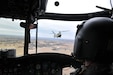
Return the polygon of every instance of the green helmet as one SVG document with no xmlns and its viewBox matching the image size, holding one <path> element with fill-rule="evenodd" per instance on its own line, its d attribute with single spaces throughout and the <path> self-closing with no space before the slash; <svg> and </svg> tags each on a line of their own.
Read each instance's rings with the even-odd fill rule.
<svg viewBox="0 0 113 75">
<path fill-rule="evenodd" d="M 94 60 L 101 61 L 105 60 L 109 60 L 110 58 L 110 62 L 112 60 L 113 60 L 113 59 L 112 56 L 113 58 L 113 20 L 109 18 L 105 17 L 94 17 L 96 18 L 92 18 L 86 21 L 80 25 L 79 24 L 78 28 L 75 38 L 74 51 L 73 55 L 74 53 L 75 58 L 80 59 Z M 110 57 L 111 58 L 112 58 L 111 60 Z"/>
</svg>

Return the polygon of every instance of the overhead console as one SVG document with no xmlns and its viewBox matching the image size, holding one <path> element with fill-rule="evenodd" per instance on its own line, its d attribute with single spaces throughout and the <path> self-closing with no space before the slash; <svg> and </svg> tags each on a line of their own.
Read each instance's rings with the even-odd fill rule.
<svg viewBox="0 0 113 75">
<path fill-rule="evenodd" d="M 0 17 L 7 18 L 18 19 L 25 20 L 29 17 L 31 16 L 35 17 L 36 16 L 35 13 L 41 13 L 43 10 L 43 13 L 46 9 L 47 1 L 49 0 L 0 0 Z"/>
<path fill-rule="evenodd" d="M 62 75 L 62 69 L 65 67 L 69 67 L 74 64 L 76 63 L 72 56 L 67 55 L 63 54 L 55 53 L 41 53 L 37 54 L 34 54 L 20 57 L 16 58 L 10 58 L 2 59 L 1 57 L 0 62 L 0 75 L 6 75 L 4 74 L 8 75 L 6 74 L 11 75 Z"/>
<path fill-rule="evenodd" d="M 104 8 L 98 6 L 98 8 L 104 9 L 104 11 L 96 12 L 89 13 L 79 14 L 63 14 L 53 13 L 49 13 L 45 12 L 46 10 L 46 8 L 48 0 L 0 0 L 0 17 L 6 18 L 10 18 L 15 19 L 25 20 L 29 18 L 30 18 L 30 20 L 34 22 L 34 18 L 43 19 L 49 19 L 60 20 L 75 21 L 80 21 L 89 19 L 95 17 L 101 17 L 99 16 L 104 17 L 111 17 L 112 13 L 112 10 L 111 10 Z M 57 1 L 55 2 L 58 4 L 59 4 Z"/>
</svg>

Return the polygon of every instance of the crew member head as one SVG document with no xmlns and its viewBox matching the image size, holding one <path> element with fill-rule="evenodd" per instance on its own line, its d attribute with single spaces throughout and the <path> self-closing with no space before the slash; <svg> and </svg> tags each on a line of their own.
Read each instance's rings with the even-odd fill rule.
<svg viewBox="0 0 113 75">
<path fill-rule="evenodd" d="M 112 59 L 113 55 L 113 20 L 109 18 L 105 17 L 97 17 L 90 19 L 82 23 L 81 25 L 77 26 L 78 29 L 75 37 L 74 52 L 75 53 L 73 53 L 76 59 L 89 60 L 100 62 L 103 62 L 104 64 L 104 61 L 111 62 L 113 61 L 113 57 Z"/>
</svg>

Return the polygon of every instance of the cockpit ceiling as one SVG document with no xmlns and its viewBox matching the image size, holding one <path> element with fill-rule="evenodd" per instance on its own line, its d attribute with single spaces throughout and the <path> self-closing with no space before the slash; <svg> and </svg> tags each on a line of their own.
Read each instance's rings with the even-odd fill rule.
<svg viewBox="0 0 113 75">
<path fill-rule="evenodd" d="M 47 3 L 48 0 L 0 0 L 0 18 L 10 18 L 15 19 L 26 20 L 27 18 L 27 21 L 30 17 L 30 22 L 33 23 L 34 21 L 34 17 L 38 17 L 37 16 L 38 13 L 39 15 L 38 19 L 50 19 L 61 20 L 76 21 L 86 20 L 93 17 L 99 17 L 99 16 L 103 17 L 101 16 L 106 17 L 111 17 L 111 12 L 113 11 L 109 10 L 106 10 L 98 12 L 83 14 L 65 14 L 49 13 L 45 12 Z"/>
<path fill-rule="evenodd" d="M 35 13 L 35 11 L 36 13 L 38 9 L 38 11 L 45 10 L 45 8 L 47 0 L 0 0 L 0 17 L 7 18 L 19 19 L 24 20 L 29 17 L 26 16 L 30 15 L 34 15 Z"/>
</svg>

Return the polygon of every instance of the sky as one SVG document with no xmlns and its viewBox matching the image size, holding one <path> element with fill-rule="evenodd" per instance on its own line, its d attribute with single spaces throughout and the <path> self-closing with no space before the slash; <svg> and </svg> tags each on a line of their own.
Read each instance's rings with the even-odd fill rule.
<svg viewBox="0 0 113 75">
<path fill-rule="evenodd" d="M 73 14 L 88 13 L 98 11 L 102 11 L 101 9 L 97 8 L 96 9 L 96 5 L 108 8 L 110 9 L 111 8 L 110 4 L 110 0 L 52 0 L 48 0 L 47 9 L 46 7 L 46 12 L 59 13 L 64 13 L 62 14 L 66 13 Z M 67 29 L 67 32 L 62 32 L 62 37 L 60 38 L 65 39 L 74 39 L 75 37 L 76 30 L 76 26 L 82 22 L 78 21 L 66 21 L 52 20 L 42 19 L 44 20 L 39 20 L 38 23 L 38 30 L 39 34 L 38 32 L 39 37 L 54 38 L 52 32 L 53 30 L 56 34 L 59 31 L 66 31 Z M 19 25 L 22 20 L 20 21 L 21 20 L 16 20 L 12 21 L 11 19 L 6 19 L 0 18 L 0 26 L 1 24 L 0 30 L 0 34 L 16 35 L 20 35 L 24 36 L 24 29 L 19 26 L 21 25 Z M 35 37 L 35 29 L 32 29 L 31 32 L 31 36 L 34 37 Z M 59 2 L 59 6 L 55 6 L 54 3 L 57 1 Z"/>
</svg>

